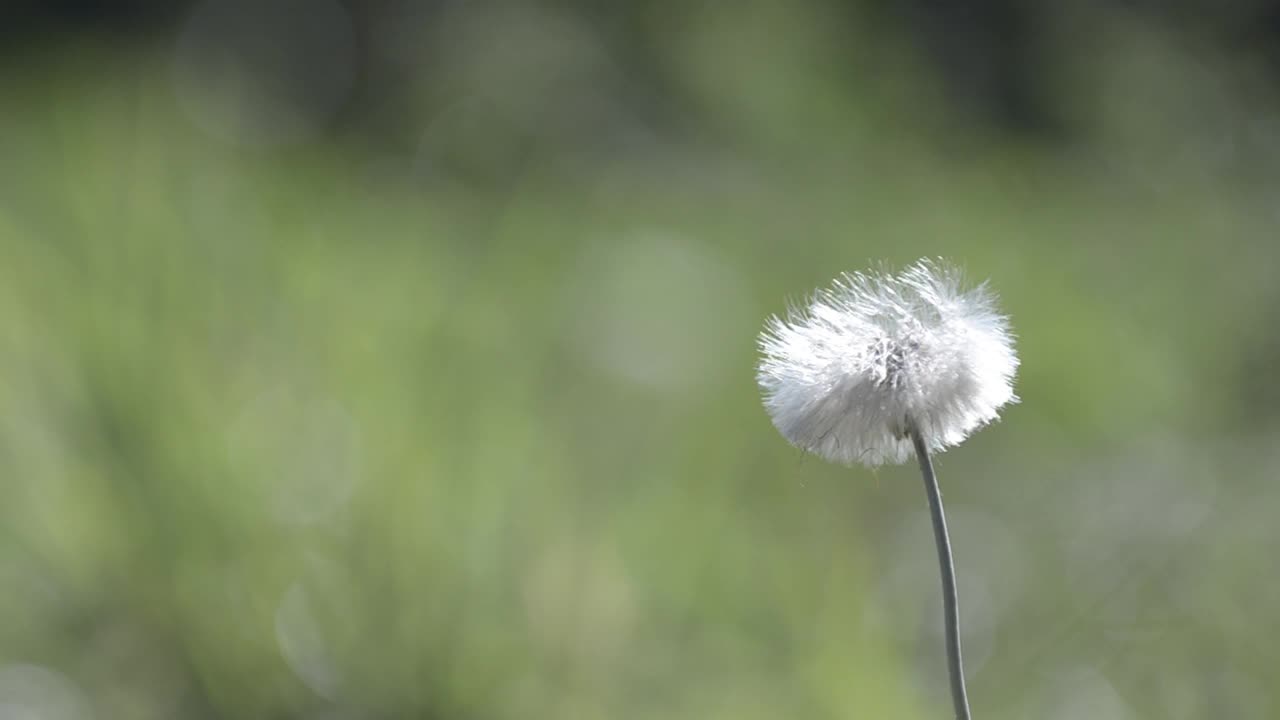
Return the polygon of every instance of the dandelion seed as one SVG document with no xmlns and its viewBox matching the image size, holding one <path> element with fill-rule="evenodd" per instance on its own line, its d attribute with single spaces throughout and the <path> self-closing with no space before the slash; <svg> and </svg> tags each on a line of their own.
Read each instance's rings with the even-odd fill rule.
<svg viewBox="0 0 1280 720">
<path fill-rule="evenodd" d="M 816 293 L 806 307 L 791 310 L 786 318 L 770 317 L 759 341 L 763 356 L 757 375 L 772 422 L 790 443 L 836 463 L 875 465 L 906 462 L 914 453 L 908 431 L 914 424 L 934 453 L 958 444 L 978 428 L 997 418 L 1000 408 L 1016 399 L 1011 385 L 1018 363 L 1006 318 L 997 311 L 993 294 L 983 284 L 965 291 L 959 269 L 941 262 L 922 260 L 899 274 L 845 274 L 830 288 Z"/>
<path fill-rule="evenodd" d="M 842 275 L 831 288 L 817 292 L 805 307 L 794 309 L 785 318 L 771 317 L 759 339 L 763 356 L 757 374 L 767 410 L 776 428 L 792 444 L 834 462 L 850 465 L 858 461 L 873 468 L 885 463 L 902 463 L 914 455 L 919 462 L 929 502 L 941 574 L 949 676 L 956 719 L 970 720 L 961 649 L 955 570 L 942 500 L 930 455 L 961 443 L 975 430 L 998 418 L 999 409 L 1016 400 L 1012 385 L 1018 363 L 1007 318 L 996 309 L 994 296 L 984 284 L 964 290 L 960 270 L 941 261 L 921 260 L 899 274 L 859 273 Z"/>
</svg>

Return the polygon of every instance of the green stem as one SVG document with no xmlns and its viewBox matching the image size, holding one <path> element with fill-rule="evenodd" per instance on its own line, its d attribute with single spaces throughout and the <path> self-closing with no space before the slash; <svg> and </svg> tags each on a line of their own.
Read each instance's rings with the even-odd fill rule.
<svg viewBox="0 0 1280 720">
<path fill-rule="evenodd" d="M 926 443 L 917 428 L 912 428 L 909 433 L 913 442 L 921 470 L 929 503 L 940 569 L 943 599 L 947 657 L 952 699 L 957 720 L 971 720 L 964 678 L 959 625 L 958 593 L 953 559 L 941 494 Z"/>
</svg>

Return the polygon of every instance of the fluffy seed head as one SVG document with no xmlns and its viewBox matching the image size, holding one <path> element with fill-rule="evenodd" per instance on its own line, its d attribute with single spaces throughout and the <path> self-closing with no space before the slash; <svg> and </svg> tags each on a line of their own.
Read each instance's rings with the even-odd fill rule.
<svg viewBox="0 0 1280 720">
<path fill-rule="evenodd" d="M 791 444 L 831 461 L 848 465 L 857 462 L 873 467 L 885 463 L 902 463 L 915 455 L 907 429 L 917 427 L 932 452 L 961 443 L 973 431 L 997 418 L 1001 407 L 1017 400 L 1012 385 L 1018 363 L 1007 318 L 997 310 L 993 293 L 984 284 L 965 290 L 959 269 L 942 261 L 922 260 L 899 273 L 876 272 L 843 274 L 830 288 L 818 291 L 804 307 L 793 308 L 785 318 L 770 317 L 758 341 L 763 355 L 757 373 L 766 408 L 775 426 Z"/>
</svg>

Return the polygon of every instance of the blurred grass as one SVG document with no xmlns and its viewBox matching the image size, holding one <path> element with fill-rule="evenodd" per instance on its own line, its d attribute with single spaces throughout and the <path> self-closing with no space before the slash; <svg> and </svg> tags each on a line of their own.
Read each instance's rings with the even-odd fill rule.
<svg viewBox="0 0 1280 720">
<path fill-rule="evenodd" d="M 1278 700 L 1265 682 L 1277 654 L 1257 639 L 1277 624 L 1275 580 L 1261 578 L 1270 542 L 1271 408 L 1249 408 L 1243 357 L 1266 338 L 1275 254 L 1269 197 L 1195 165 L 1168 172 L 1126 158 L 1127 136 L 1058 155 L 967 136 L 950 156 L 923 147 L 928 97 L 876 108 L 895 88 L 843 95 L 823 68 L 819 25 L 767 15 L 678 37 L 692 85 L 726 140 L 690 146 L 654 144 L 583 171 L 569 148 L 549 147 L 494 189 L 421 174 L 414 157 L 374 160 L 354 147 L 242 148 L 204 136 L 183 114 L 156 57 L 90 51 L 7 70 L 0 130 L 0 546 L 0 668 L 50 667 L 69 680 L 28 703 L 83 703 L 101 717 L 934 717 L 942 705 L 933 577 L 909 528 L 923 506 L 911 470 L 849 471 L 802 458 L 770 429 L 753 387 L 754 336 L 764 316 L 843 270 L 945 253 L 994 283 L 1020 332 L 1022 406 L 941 463 L 977 628 L 974 703 L 986 717 L 1266 717 Z M 794 49 L 760 77 L 737 65 L 764 39 Z"/>
</svg>

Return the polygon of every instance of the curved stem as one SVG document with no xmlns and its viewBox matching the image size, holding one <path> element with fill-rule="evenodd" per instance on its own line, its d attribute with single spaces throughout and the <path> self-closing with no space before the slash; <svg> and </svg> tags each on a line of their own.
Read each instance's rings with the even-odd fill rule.
<svg viewBox="0 0 1280 720">
<path fill-rule="evenodd" d="M 912 428 L 909 433 L 913 442 L 921 470 L 929 503 L 941 575 L 947 655 L 952 698 L 957 720 L 971 720 L 964 677 L 959 626 L 959 612 L 955 571 L 946 520 L 940 491 L 926 444 L 918 429 Z"/>
</svg>

